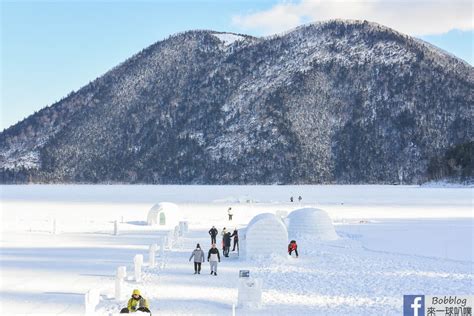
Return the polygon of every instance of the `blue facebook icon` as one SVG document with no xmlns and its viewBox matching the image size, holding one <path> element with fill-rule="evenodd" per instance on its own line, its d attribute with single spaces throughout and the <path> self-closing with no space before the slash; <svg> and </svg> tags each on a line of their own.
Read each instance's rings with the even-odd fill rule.
<svg viewBox="0 0 474 316">
<path fill-rule="evenodd" d="M 403 312 L 403 316 L 425 316 L 425 304 L 424 299 L 425 301 L 425 296 L 423 295 L 404 295 Z"/>
</svg>

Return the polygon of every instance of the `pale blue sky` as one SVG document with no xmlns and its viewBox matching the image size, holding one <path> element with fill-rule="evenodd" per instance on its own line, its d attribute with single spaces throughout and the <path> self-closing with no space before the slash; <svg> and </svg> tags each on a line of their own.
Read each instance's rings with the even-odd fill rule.
<svg viewBox="0 0 474 316">
<path fill-rule="evenodd" d="M 208 29 L 250 34 L 258 36 L 280 31 L 319 17 L 306 12 L 312 9 L 322 13 L 322 8 L 308 8 L 308 0 L 287 2 L 282 11 L 280 2 L 271 0 L 259 1 L 215 0 L 176 1 L 103 1 L 99 2 L 69 1 L 32 2 L 20 1 L 12 2 L 1 0 L 1 110 L 0 130 L 16 123 L 36 111 L 57 101 L 73 90 L 77 91 L 81 87 L 142 49 L 177 32 L 194 29 Z M 415 35 L 440 47 L 473 64 L 473 36 L 472 27 L 459 24 L 459 18 L 455 11 L 452 15 L 452 21 L 441 26 L 434 23 L 432 28 L 423 21 L 416 20 L 402 31 Z M 373 7 L 367 16 L 371 20 L 378 20 Z M 326 11 L 322 18 L 336 17 Z M 353 17 L 346 11 L 340 18 Z M 392 24 L 390 20 L 379 19 L 381 23 Z M 437 14 L 433 8 L 433 18 Z M 451 30 L 459 28 L 464 30 Z"/>
</svg>

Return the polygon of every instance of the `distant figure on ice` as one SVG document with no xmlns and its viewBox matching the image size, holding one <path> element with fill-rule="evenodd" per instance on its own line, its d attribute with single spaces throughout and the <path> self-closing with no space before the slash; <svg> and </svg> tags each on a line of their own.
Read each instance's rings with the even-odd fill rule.
<svg viewBox="0 0 474 316">
<path fill-rule="evenodd" d="M 293 200 L 293 196 L 290 197 L 290 202 L 291 202 L 295 201 Z"/>
<path fill-rule="evenodd" d="M 149 309 L 149 305 L 146 299 L 142 297 L 139 290 L 138 289 L 134 289 L 132 293 L 132 295 L 128 302 L 128 303 L 127 307 L 122 309 L 120 313 L 127 313 L 139 311 L 144 312 L 151 313 Z"/>
<path fill-rule="evenodd" d="M 295 251 L 296 257 L 297 259 L 298 257 L 297 244 L 295 240 L 291 240 L 290 244 L 288 246 L 288 252 L 291 257 L 292 252 Z"/>
<path fill-rule="evenodd" d="M 229 207 L 227 213 L 228 211 L 228 220 L 231 221 L 232 221 L 233 213 L 232 214 L 232 209 L 233 208 Z"/>
<path fill-rule="evenodd" d="M 196 247 L 195 251 L 194 249 L 189 259 L 190 262 L 193 257 L 194 257 L 194 274 L 200 274 L 201 268 L 201 263 L 205 261 L 204 260 L 205 256 L 203 251 L 201 248 L 199 242 L 196 246 Z"/>
<path fill-rule="evenodd" d="M 223 241 L 224 239 L 224 247 L 223 254 L 225 257 L 229 257 L 229 253 L 231 244 L 231 234 L 232 233 L 228 232 L 224 235 Z"/>
<path fill-rule="evenodd" d="M 210 264 L 211 274 L 210 272 L 211 276 L 213 273 L 216 277 L 217 275 L 217 263 L 220 262 L 220 255 L 218 249 L 217 249 L 215 244 L 212 244 L 212 246 L 208 253 L 208 257 L 207 259 Z"/>
<path fill-rule="evenodd" d="M 299 202 L 301 202 L 302 198 L 300 195 L 298 198 Z"/>
<path fill-rule="evenodd" d="M 214 227 L 216 226 L 211 226 L 213 227 L 209 230 L 209 234 L 211 237 L 211 244 L 216 243 L 216 237 L 218 233 L 218 230 Z"/>
<path fill-rule="evenodd" d="M 233 250 L 234 252 L 237 245 L 237 250 L 239 253 L 239 241 L 238 232 L 237 228 L 235 228 L 231 236 L 232 238 L 233 236 L 233 247 L 232 252 Z"/>
</svg>

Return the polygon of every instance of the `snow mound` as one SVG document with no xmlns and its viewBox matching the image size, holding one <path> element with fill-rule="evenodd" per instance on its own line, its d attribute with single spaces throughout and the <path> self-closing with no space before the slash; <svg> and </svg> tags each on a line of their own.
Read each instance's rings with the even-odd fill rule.
<svg viewBox="0 0 474 316">
<path fill-rule="evenodd" d="M 320 209 L 312 208 L 303 208 L 294 211 L 289 214 L 286 221 L 287 223 L 289 237 L 292 239 L 296 239 L 298 237 L 306 237 L 321 240 L 335 240 L 339 238 L 335 231 L 332 220 L 326 212 Z"/>
</svg>

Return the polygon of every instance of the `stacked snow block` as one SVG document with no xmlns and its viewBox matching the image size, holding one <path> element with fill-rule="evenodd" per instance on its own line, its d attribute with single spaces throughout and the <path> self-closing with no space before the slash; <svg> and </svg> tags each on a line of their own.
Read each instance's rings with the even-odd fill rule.
<svg viewBox="0 0 474 316">
<path fill-rule="evenodd" d="M 163 258 L 164 256 L 164 251 L 166 243 L 166 238 L 164 235 L 162 238 L 161 236 L 160 243 L 160 257 Z"/>
<path fill-rule="evenodd" d="M 243 308 L 247 307 L 250 308 L 258 308 L 261 306 L 262 288 L 262 280 L 254 278 L 239 278 L 238 291 L 238 307 Z"/>
<path fill-rule="evenodd" d="M 180 232 L 180 236 L 182 236 L 186 233 L 188 233 L 188 222 L 186 221 L 181 221 L 179 222 Z"/>
<path fill-rule="evenodd" d="M 143 262 L 143 255 L 141 254 L 136 254 L 134 258 L 134 270 L 135 280 L 137 283 L 141 282 L 141 274 Z"/>
<path fill-rule="evenodd" d="M 169 250 L 170 249 L 173 247 L 174 239 L 174 231 L 169 231 L 166 237 L 166 246 Z"/>
<path fill-rule="evenodd" d="M 155 258 L 156 254 L 156 252 L 158 248 L 157 244 L 153 244 L 149 246 L 149 266 L 150 268 L 154 268 L 156 264 Z"/>
<path fill-rule="evenodd" d="M 100 293 L 98 289 L 90 289 L 85 295 L 85 315 L 94 315 L 96 306 L 99 304 L 100 300 Z"/>
<path fill-rule="evenodd" d="M 126 276 L 126 268 L 125 266 L 121 266 L 117 268 L 115 284 L 115 299 L 120 301 L 122 299 L 123 295 L 123 281 Z"/>
<path fill-rule="evenodd" d="M 176 243 L 181 235 L 180 228 L 180 226 L 175 226 L 174 228 L 173 235 L 173 239 L 175 243 Z"/>
</svg>

